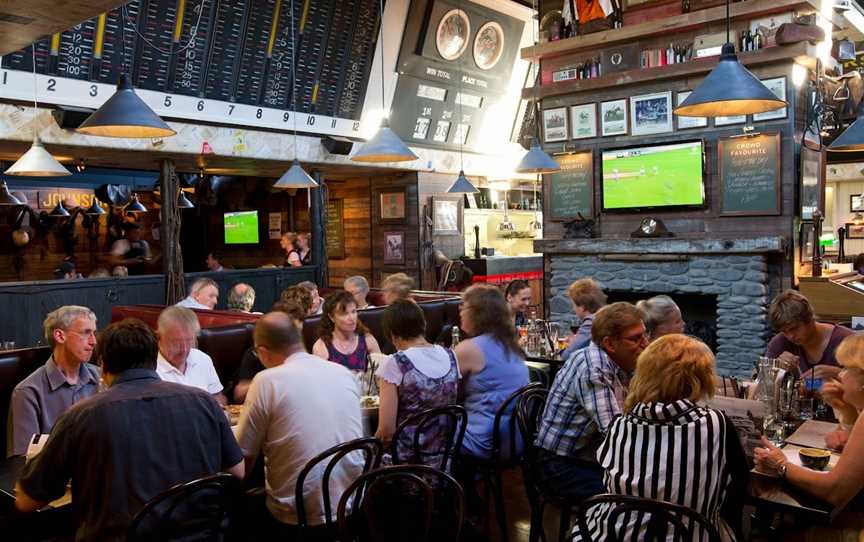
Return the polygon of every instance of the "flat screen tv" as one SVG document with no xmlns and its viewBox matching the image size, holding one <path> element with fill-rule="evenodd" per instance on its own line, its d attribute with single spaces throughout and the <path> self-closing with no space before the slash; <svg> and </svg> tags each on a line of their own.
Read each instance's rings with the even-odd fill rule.
<svg viewBox="0 0 864 542">
<path fill-rule="evenodd" d="M 257 244 L 259 241 L 258 211 L 244 211 L 242 212 L 232 212 L 224 214 L 224 240 L 225 244 Z"/>
<path fill-rule="evenodd" d="M 606 150 L 602 152 L 602 192 L 603 210 L 631 210 L 662 207 L 701 206 L 705 202 L 703 155 L 703 141 L 690 141 L 677 143 Z"/>
</svg>

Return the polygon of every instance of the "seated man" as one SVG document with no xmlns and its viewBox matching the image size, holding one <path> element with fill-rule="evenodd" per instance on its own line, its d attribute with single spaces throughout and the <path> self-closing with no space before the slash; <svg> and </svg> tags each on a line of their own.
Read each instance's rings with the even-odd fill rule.
<svg viewBox="0 0 864 542">
<path fill-rule="evenodd" d="M 160 313 L 157 323 L 159 342 L 159 352 L 156 370 L 161 379 L 202 389 L 210 394 L 221 404 L 226 404 L 226 399 L 222 392 L 223 388 L 210 356 L 194 347 L 200 330 L 200 324 L 194 312 L 184 307 L 173 306 L 165 309 Z"/>
<path fill-rule="evenodd" d="M 299 329 L 288 314 L 273 311 L 257 321 L 253 340 L 260 360 L 267 369 L 257 374 L 253 379 L 239 423 L 238 440 L 248 465 L 252 464 L 258 454 L 264 451 L 267 495 L 266 504 L 270 513 L 268 533 L 289 536 L 297 522 L 295 496 L 295 484 L 298 473 L 310 459 L 331 447 L 362 436 L 359 388 L 349 369 L 305 353 Z M 330 486 L 332 503 L 337 503 L 343 492 L 361 470 L 360 459 L 351 455 L 343 459 L 333 471 Z M 304 505 L 309 524 L 314 526 L 324 523 L 320 475 L 307 477 Z"/>
<path fill-rule="evenodd" d="M 152 260 L 151 250 L 147 241 L 141 239 L 141 226 L 133 222 L 125 222 L 122 227 L 125 233 L 125 237 L 117 240 L 113 243 L 109 260 L 112 266 L 123 266 L 128 268 L 130 274 L 140 274 L 144 272 L 146 263 Z"/>
<path fill-rule="evenodd" d="M 209 271 L 214 272 L 221 272 L 225 270 L 222 263 L 223 257 L 221 253 L 217 251 L 211 251 L 207 256 L 206 261 L 206 265 Z"/>
<path fill-rule="evenodd" d="M 188 308 L 213 310 L 217 304 L 219 293 L 219 289 L 217 283 L 209 278 L 204 277 L 195 280 L 190 287 L 190 292 L 188 296 L 175 305 Z"/>
<path fill-rule="evenodd" d="M 624 399 L 627 393 L 630 376 L 635 368 L 637 358 L 648 343 L 646 332 L 639 310 L 629 303 L 619 302 L 604 307 L 596 313 L 592 326 L 592 341 L 586 348 L 576 351 L 556 375 L 547 400 L 535 444 L 540 448 L 540 483 L 556 496 L 580 499 L 604 492 L 603 470 L 597 462 L 596 453 L 613 420 L 622 413 Z"/>
<path fill-rule="evenodd" d="M 128 319 L 109 326 L 101 336 L 97 356 L 103 367 L 105 380 L 110 389 L 76 405 L 60 419 L 42 451 L 27 465 L 16 489 L 16 507 L 22 512 L 32 512 L 63 495 L 70 480 L 78 541 L 125 540 L 126 530 L 134 515 L 148 501 L 173 485 L 223 471 L 242 478 L 244 473 L 243 459 L 226 417 L 219 406 L 207 394 L 196 389 L 160 380 L 155 372 L 157 343 L 152 331 L 141 321 Z"/>
<path fill-rule="evenodd" d="M 324 299 L 319 295 L 318 286 L 314 283 L 310 281 L 304 281 L 297 284 L 297 286 L 304 288 L 309 291 L 312 297 L 312 306 L 308 315 L 311 316 L 320 315 L 322 312 Z"/>
<path fill-rule="evenodd" d="M 7 456 L 25 454 L 33 435 L 50 433 L 57 419 L 75 403 L 98 392 L 100 369 L 89 363 L 96 341 L 96 316 L 89 308 L 69 305 L 61 307 L 48 314 L 43 324 L 45 340 L 52 349 L 52 354 L 45 363 L 16 386 L 11 394 L 9 420 L 10 432 L 7 439 Z"/>
<path fill-rule="evenodd" d="M 357 275 L 346 278 L 343 285 L 345 290 L 349 292 L 354 297 L 358 310 L 368 309 L 375 307 L 367 302 L 367 297 L 370 289 L 367 281 L 363 276 Z"/>
<path fill-rule="evenodd" d="M 255 300 L 255 290 L 249 284 L 243 283 L 238 283 L 230 289 L 227 302 L 227 307 L 229 311 L 234 311 L 247 313 L 251 313 Z"/>
</svg>

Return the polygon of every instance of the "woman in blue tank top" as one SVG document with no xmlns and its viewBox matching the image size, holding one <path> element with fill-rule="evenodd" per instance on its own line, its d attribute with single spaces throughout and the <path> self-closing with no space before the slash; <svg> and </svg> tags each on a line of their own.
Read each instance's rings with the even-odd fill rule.
<svg viewBox="0 0 864 542">
<path fill-rule="evenodd" d="M 491 451 L 494 418 L 497 410 L 509 395 L 529 383 L 529 375 L 522 351 L 518 345 L 517 336 L 509 307 L 502 292 L 494 285 L 478 284 L 466 290 L 460 310 L 461 327 L 471 338 L 459 343 L 455 350 L 462 378 L 461 387 L 464 407 L 468 413 L 467 427 L 463 443 L 463 453 L 483 458 L 488 457 Z M 509 450 L 508 415 L 502 419 L 502 450 Z"/>
</svg>

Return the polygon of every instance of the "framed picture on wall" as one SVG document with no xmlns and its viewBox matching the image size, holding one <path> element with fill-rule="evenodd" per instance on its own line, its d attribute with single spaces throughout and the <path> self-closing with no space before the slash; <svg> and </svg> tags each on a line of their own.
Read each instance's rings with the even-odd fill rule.
<svg viewBox="0 0 864 542">
<path fill-rule="evenodd" d="M 672 100 L 670 91 L 630 97 L 630 113 L 632 121 L 631 135 L 644 135 L 668 132 L 673 131 L 672 120 Z"/>
<path fill-rule="evenodd" d="M 596 105 L 593 103 L 570 107 L 572 134 L 573 139 L 593 138 L 597 136 L 597 124 Z"/>
<path fill-rule="evenodd" d="M 747 117 L 746 115 L 739 115 L 735 116 L 719 116 L 714 118 L 714 126 L 722 126 L 740 124 L 746 123 Z"/>
<path fill-rule="evenodd" d="M 462 202 L 463 198 L 460 196 L 434 196 L 432 200 L 433 235 L 462 235 Z"/>
<path fill-rule="evenodd" d="M 567 127 L 567 108 L 562 107 L 558 108 L 543 110 L 544 142 L 554 142 L 566 140 L 568 132 Z"/>
<path fill-rule="evenodd" d="M 786 77 L 779 77 L 769 79 L 762 80 L 762 83 L 768 88 L 780 99 L 786 101 Z M 787 108 L 784 107 L 779 109 L 762 113 L 757 113 L 753 115 L 753 122 L 787 118 Z"/>
<path fill-rule="evenodd" d="M 382 191 L 379 198 L 379 218 L 381 223 L 400 223 L 404 222 L 406 216 L 405 189 Z"/>
<path fill-rule="evenodd" d="M 864 212 L 864 194 L 859 194 L 857 195 L 850 195 L 850 212 Z"/>
<path fill-rule="evenodd" d="M 626 135 L 628 131 L 627 104 L 627 98 L 624 99 L 602 102 L 600 115 L 602 136 Z"/>
<path fill-rule="evenodd" d="M 405 264 L 405 236 L 404 232 L 398 231 L 385 231 L 383 235 L 384 239 L 384 255 L 383 262 L 386 264 Z"/>
<path fill-rule="evenodd" d="M 706 127 L 708 124 L 708 119 L 705 117 L 694 117 L 676 116 L 677 125 L 677 129 L 681 130 L 688 129 Z M 676 94 L 676 105 L 679 105 L 693 92 L 689 91 L 683 91 Z"/>
<path fill-rule="evenodd" d="M 864 224 L 846 223 L 845 226 L 845 235 L 847 239 L 864 239 Z"/>
<path fill-rule="evenodd" d="M 802 144 L 800 154 L 800 215 L 803 220 L 812 220 L 814 211 L 817 210 L 824 211 L 824 152 L 820 150 L 814 150 Z"/>
</svg>

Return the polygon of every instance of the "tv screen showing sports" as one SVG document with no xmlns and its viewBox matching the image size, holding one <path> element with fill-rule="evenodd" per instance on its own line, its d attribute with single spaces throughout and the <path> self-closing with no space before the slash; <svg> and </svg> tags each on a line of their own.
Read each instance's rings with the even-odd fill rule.
<svg viewBox="0 0 864 542">
<path fill-rule="evenodd" d="M 618 210 L 681 206 L 696 206 L 704 204 L 703 161 L 703 148 L 701 141 L 677 143 L 602 151 L 602 197 L 604 210 Z"/>
<path fill-rule="evenodd" d="M 224 236 L 225 244 L 257 244 L 259 240 L 258 215 L 258 211 L 244 211 L 242 212 L 233 212 L 224 214 Z"/>
</svg>

